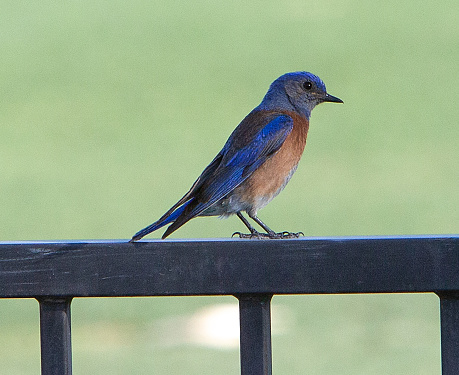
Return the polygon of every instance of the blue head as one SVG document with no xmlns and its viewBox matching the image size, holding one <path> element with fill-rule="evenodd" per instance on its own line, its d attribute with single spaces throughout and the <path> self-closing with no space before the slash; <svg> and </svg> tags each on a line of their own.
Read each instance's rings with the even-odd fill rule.
<svg viewBox="0 0 459 375">
<path fill-rule="evenodd" d="M 275 80 L 271 85 L 267 93 L 258 108 L 268 110 L 288 110 L 297 112 L 309 119 L 312 109 L 318 104 L 325 102 L 331 102 L 342 103 L 342 100 L 327 93 L 325 85 L 320 78 L 308 72 L 293 72 L 284 74 Z"/>
</svg>

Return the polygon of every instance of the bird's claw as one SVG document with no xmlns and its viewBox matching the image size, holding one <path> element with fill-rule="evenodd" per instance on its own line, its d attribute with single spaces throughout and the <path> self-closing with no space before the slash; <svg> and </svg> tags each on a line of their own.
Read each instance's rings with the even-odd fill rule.
<svg viewBox="0 0 459 375">
<path fill-rule="evenodd" d="M 279 238 L 299 238 L 300 236 L 304 236 L 304 233 L 302 232 L 291 232 L 285 231 L 277 234 L 281 234 L 281 237 Z"/>
<path fill-rule="evenodd" d="M 238 238 L 249 239 L 282 239 L 299 238 L 300 236 L 304 236 L 304 232 L 300 232 L 294 233 L 295 232 L 282 231 L 284 232 L 274 233 L 276 232 L 270 233 L 265 233 L 255 232 L 247 234 L 245 233 L 238 232 L 234 232 L 231 237 L 238 236 L 240 237 Z"/>
<path fill-rule="evenodd" d="M 238 236 L 240 237 L 238 238 L 249 239 L 257 239 L 272 238 L 266 233 L 254 232 L 246 234 L 247 233 L 236 232 L 234 233 L 233 233 L 231 237 Z"/>
</svg>

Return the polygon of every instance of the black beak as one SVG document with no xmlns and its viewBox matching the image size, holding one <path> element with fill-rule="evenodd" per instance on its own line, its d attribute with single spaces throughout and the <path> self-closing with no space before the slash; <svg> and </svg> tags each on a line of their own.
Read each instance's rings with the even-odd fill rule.
<svg viewBox="0 0 459 375">
<path fill-rule="evenodd" d="M 330 95 L 327 93 L 323 99 L 324 102 L 330 102 L 339 103 L 343 103 L 343 101 L 337 97 Z"/>
</svg>

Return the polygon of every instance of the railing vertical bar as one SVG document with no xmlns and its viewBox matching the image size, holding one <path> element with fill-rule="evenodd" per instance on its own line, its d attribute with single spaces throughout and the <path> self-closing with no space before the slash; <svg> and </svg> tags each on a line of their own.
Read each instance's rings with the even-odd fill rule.
<svg viewBox="0 0 459 375">
<path fill-rule="evenodd" d="M 270 305 L 272 294 L 249 294 L 247 295 L 238 295 L 239 302 L 240 322 L 240 349 L 241 375 L 272 375 L 271 326 Z"/>
<path fill-rule="evenodd" d="M 40 305 L 40 331 L 41 353 L 41 375 L 72 375 L 71 352 L 71 326 L 70 309 L 71 299 L 55 298 L 37 298 Z"/>
<path fill-rule="evenodd" d="M 452 294 L 448 293 L 446 294 L 438 294 L 440 298 L 441 333 L 441 343 L 442 365 L 442 375 L 455 375 L 459 374 L 459 294 Z"/>
</svg>

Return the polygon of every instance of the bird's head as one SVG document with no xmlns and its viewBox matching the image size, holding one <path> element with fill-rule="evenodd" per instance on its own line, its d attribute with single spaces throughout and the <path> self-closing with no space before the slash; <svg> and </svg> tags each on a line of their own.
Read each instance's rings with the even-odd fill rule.
<svg viewBox="0 0 459 375">
<path fill-rule="evenodd" d="M 328 102 L 343 103 L 342 100 L 327 93 L 325 85 L 320 78 L 308 72 L 293 72 L 284 74 L 275 80 L 271 85 L 265 97 L 260 105 L 261 109 L 276 110 L 293 110 L 309 118 L 312 110 L 315 106 L 323 102 Z"/>
</svg>

